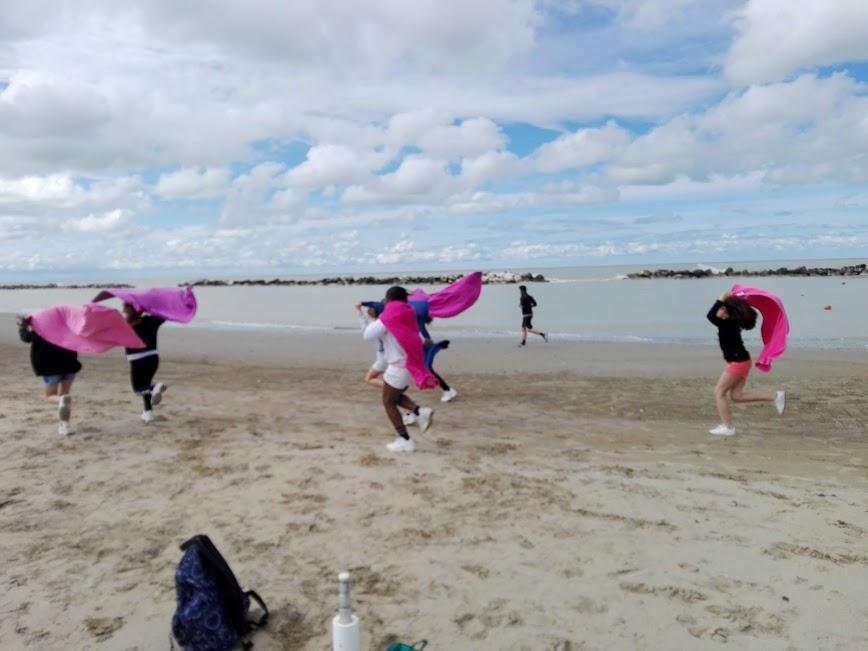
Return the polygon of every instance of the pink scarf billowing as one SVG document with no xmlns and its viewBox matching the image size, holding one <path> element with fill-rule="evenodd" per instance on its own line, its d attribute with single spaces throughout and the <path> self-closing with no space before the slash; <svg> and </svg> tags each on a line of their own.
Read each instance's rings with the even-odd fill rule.
<svg viewBox="0 0 868 651">
<path fill-rule="evenodd" d="M 93 299 L 94 303 L 114 297 L 133 306 L 137 311 L 144 312 L 163 319 L 183 323 L 189 323 L 194 317 L 197 310 L 197 303 L 192 287 L 174 287 L 143 289 L 131 289 L 127 288 L 109 289 L 102 291 Z"/>
<path fill-rule="evenodd" d="M 755 364 L 756 368 L 762 372 L 769 372 L 773 361 L 781 356 L 786 351 L 786 342 L 789 331 L 789 325 L 788 318 L 781 299 L 775 295 L 761 289 L 736 284 L 730 289 L 733 295 L 743 299 L 762 314 L 761 334 L 764 346 Z"/>
<path fill-rule="evenodd" d="M 391 301 L 386 304 L 380 319 L 391 335 L 395 338 L 406 354 L 406 367 L 416 383 L 417 388 L 424 390 L 434 389 L 440 385 L 437 379 L 425 366 L 423 345 L 419 333 L 416 317 L 416 310 L 407 303 L 399 301 Z"/>
<path fill-rule="evenodd" d="M 414 290 L 409 297 L 409 301 L 427 301 L 429 305 L 429 316 L 437 318 L 446 318 L 455 316 L 471 307 L 479 298 L 482 287 L 482 272 L 477 271 L 467 275 L 442 289 L 431 294 L 427 294 L 421 289 Z"/>
<path fill-rule="evenodd" d="M 145 345 L 119 311 L 95 303 L 83 306 L 69 305 L 59 305 L 42 310 L 31 315 L 31 324 L 35 332 L 46 341 L 65 349 L 83 353 L 102 353 L 116 346 L 142 349 Z"/>
</svg>

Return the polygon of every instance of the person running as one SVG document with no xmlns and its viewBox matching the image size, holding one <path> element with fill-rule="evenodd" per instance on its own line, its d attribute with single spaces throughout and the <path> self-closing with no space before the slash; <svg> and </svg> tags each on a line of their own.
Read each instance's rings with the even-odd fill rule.
<svg viewBox="0 0 868 651">
<path fill-rule="evenodd" d="M 138 311 L 130 304 L 124 302 L 123 311 L 127 321 L 145 345 L 142 349 L 126 348 L 126 354 L 130 367 L 130 377 L 133 391 L 142 397 L 144 408 L 141 418 L 147 425 L 156 419 L 153 408 L 161 402 L 163 394 L 168 387 L 162 383 L 152 383 L 159 366 L 159 358 L 157 344 L 158 329 L 165 321 L 164 319 Z"/>
<path fill-rule="evenodd" d="M 741 331 L 753 329 L 756 325 L 757 313 L 746 301 L 725 291 L 715 302 L 707 314 L 708 320 L 718 328 L 718 338 L 726 365 L 715 387 L 714 392 L 717 407 L 722 423 L 708 431 L 714 436 L 731 436 L 735 434 L 728 397 L 735 403 L 758 402 L 770 402 L 774 404 L 778 414 L 783 414 L 785 407 L 785 392 L 779 389 L 775 395 L 767 394 L 745 394 L 744 388 L 753 363 L 743 342 Z"/>
<path fill-rule="evenodd" d="M 525 346 L 528 332 L 541 336 L 546 343 L 549 340 L 545 333 L 534 328 L 532 324 L 533 314 L 533 308 L 537 306 L 535 299 L 531 295 L 527 293 L 527 289 L 525 285 L 519 286 L 520 294 L 520 305 L 522 312 L 522 338 L 520 346 Z"/>
<path fill-rule="evenodd" d="M 436 378 L 443 393 L 441 397 L 441 402 L 446 403 L 454 399 L 458 394 L 457 390 L 449 385 L 433 368 L 434 358 L 438 352 L 449 347 L 451 340 L 443 340 L 435 343 L 431 338 L 426 327 L 419 332 L 423 338 L 423 342 L 425 353 L 425 363 L 426 367 Z M 433 320 L 429 315 L 425 320 L 425 326 L 430 325 Z"/>
<path fill-rule="evenodd" d="M 406 368 L 407 354 L 393 334 L 389 332 L 382 320 L 378 319 L 368 323 L 363 333 L 364 340 L 369 341 L 382 340 L 387 367 L 383 374 L 383 384 L 382 399 L 386 414 L 397 435 L 394 441 L 388 444 L 387 449 L 394 452 L 414 452 L 417 444 L 409 435 L 398 407 L 402 407 L 416 416 L 420 430 L 424 433 L 430 426 L 434 411 L 427 407 L 420 407 L 405 394 L 412 380 L 410 373 Z M 401 286 L 388 289 L 384 302 L 399 301 L 407 304 L 407 291 Z"/>
<path fill-rule="evenodd" d="M 75 427 L 70 423 L 72 398 L 71 389 L 76 376 L 82 367 L 77 352 L 65 349 L 50 343 L 34 331 L 29 317 L 18 317 L 17 322 L 20 340 L 31 345 L 30 355 L 32 368 L 35 374 L 42 377 L 45 397 L 50 401 L 57 404 L 59 425 L 58 432 L 60 436 L 68 436 L 75 433 Z"/>
<path fill-rule="evenodd" d="M 386 370 L 388 366 L 386 361 L 384 343 L 381 337 L 375 341 L 375 359 L 365 376 L 365 382 L 371 386 L 382 389 L 383 385 L 382 375 Z M 377 319 L 379 315 L 374 307 L 363 307 L 363 304 L 360 302 L 355 305 L 363 335 L 369 324 Z"/>
</svg>

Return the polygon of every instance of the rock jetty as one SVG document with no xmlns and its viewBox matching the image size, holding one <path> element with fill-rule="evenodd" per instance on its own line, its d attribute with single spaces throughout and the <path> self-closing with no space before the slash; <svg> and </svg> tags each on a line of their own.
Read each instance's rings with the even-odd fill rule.
<svg viewBox="0 0 868 651">
<path fill-rule="evenodd" d="M 120 283 L 100 283 L 78 284 L 52 283 L 46 283 L 44 284 L 0 284 L 0 290 L 18 290 L 41 289 L 98 289 L 121 288 L 133 288 L 132 285 Z"/>
<path fill-rule="evenodd" d="M 759 271 L 739 270 L 729 267 L 723 271 L 718 271 L 707 269 L 685 270 L 660 269 L 656 270 L 646 270 L 636 273 L 627 274 L 627 279 L 650 279 L 663 278 L 682 279 L 720 277 L 757 277 L 780 276 L 803 276 L 816 277 L 839 276 L 868 276 L 868 264 L 858 264 L 835 268 L 827 267 L 812 267 L 802 266 L 794 268 L 783 267 Z"/>
<path fill-rule="evenodd" d="M 350 285 L 442 285 L 454 282 L 461 278 L 465 274 L 444 274 L 433 276 L 399 276 L 385 277 L 363 276 L 355 277 L 351 276 L 329 277 L 317 279 L 284 279 L 276 278 L 267 280 L 263 279 L 228 280 L 205 279 L 195 280 L 188 284 L 195 286 L 217 287 L 230 286 L 328 286 L 337 285 L 341 286 Z M 543 282 L 548 282 L 543 275 L 539 274 L 506 272 L 484 272 L 483 277 L 483 284 L 509 284 Z"/>
</svg>

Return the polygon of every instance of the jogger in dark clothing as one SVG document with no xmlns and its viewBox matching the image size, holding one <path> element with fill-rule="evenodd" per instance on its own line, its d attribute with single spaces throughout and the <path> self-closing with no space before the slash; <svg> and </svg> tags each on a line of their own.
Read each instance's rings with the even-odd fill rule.
<svg viewBox="0 0 868 651">
<path fill-rule="evenodd" d="M 520 294 L 520 305 L 522 312 L 522 338 L 520 346 L 525 346 L 528 332 L 539 335 L 547 342 L 548 340 L 547 336 L 544 332 L 540 331 L 533 327 L 532 323 L 533 313 L 533 308 L 537 306 L 535 299 L 527 293 L 526 285 L 519 286 Z"/>
<path fill-rule="evenodd" d="M 136 333 L 145 344 L 145 348 L 135 349 L 127 348 L 126 352 L 130 367 L 131 386 L 134 392 L 142 396 L 144 408 L 141 418 L 146 423 L 154 422 L 155 418 L 153 407 L 159 404 L 167 387 L 164 383 L 153 383 L 153 379 L 159 367 L 159 358 L 157 344 L 158 329 L 164 323 L 163 319 L 137 311 L 132 305 L 124 303 L 123 310 L 128 322 Z"/>
</svg>

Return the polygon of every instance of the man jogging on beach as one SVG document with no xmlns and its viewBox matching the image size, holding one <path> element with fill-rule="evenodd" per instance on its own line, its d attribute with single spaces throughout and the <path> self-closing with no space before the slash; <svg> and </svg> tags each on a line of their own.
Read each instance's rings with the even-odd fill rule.
<svg viewBox="0 0 868 651">
<path fill-rule="evenodd" d="M 537 304 L 534 298 L 528 294 L 526 286 L 519 286 L 520 294 L 520 305 L 522 312 L 522 340 L 519 346 L 526 346 L 527 332 L 540 335 L 544 341 L 548 341 L 547 335 L 543 332 L 536 329 L 532 326 L 533 309 Z"/>
</svg>

